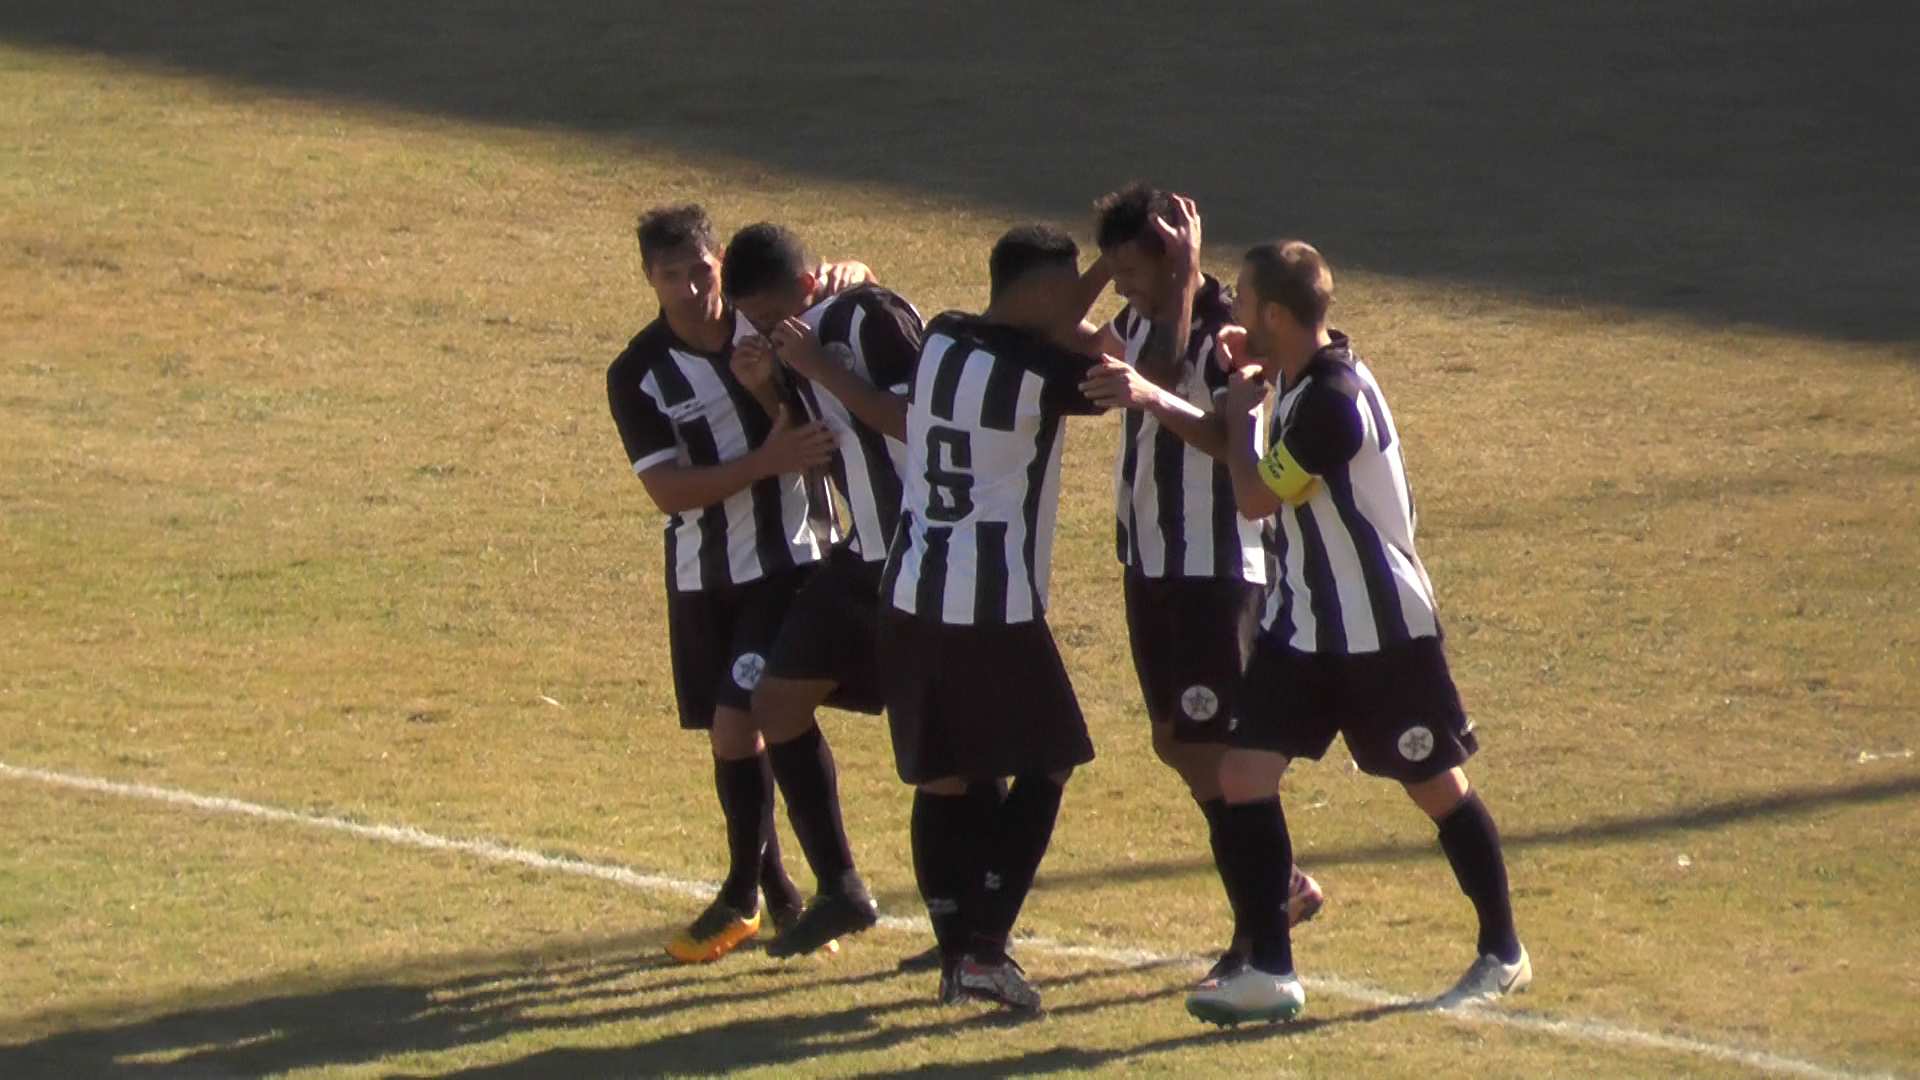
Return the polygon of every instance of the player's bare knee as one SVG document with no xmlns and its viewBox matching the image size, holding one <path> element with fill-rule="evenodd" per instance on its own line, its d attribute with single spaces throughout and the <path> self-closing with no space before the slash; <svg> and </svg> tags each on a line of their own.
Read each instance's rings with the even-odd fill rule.
<svg viewBox="0 0 1920 1080">
<path fill-rule="evenodd" d="M 1222 757 L 1218 773 L 1221 792 L 1228 801 L 1238 803 L 1259 801 L 1277 796 L 1280 779 L 1289 761 L 1284 755 L 1265 751 L 1231 750 Z"/>
<path fill-rule="evenodd" d="M 968 786 L 965 780 L 955 777 L 949 777 L 936 780 L 923 782 L 917 785 L 917 790 L 923 794 L 939 796 L 959 796 L 967 794 Z"/>
<path fill-rule="evenodd" d="M 723 760 L 737 760 L 752 757 L 762 749 L 763 744 L 751 713 L 738 709 L 723 707 L 716 710 L 709 734 L 714 755 Z"/>
<path fill-rule="evenodd" d="M 815 722 L 814 710 L 817 703 L 807 684 L 767 675 L 755 689 L 752 700 L 752 715 L 755 726 L 770 742 L 785 742 L 802 734 Z"/>
<path fill-rule="evenodd" d="M 1434 821 L 1440 821 L 1453 812 L 1465 798 L 1472 787 L 1462 769 L 1455 767 L 1437 776 L 1424 780 L 1404 783 L 1403 787 L 1413 802 Z"/>
</svg>

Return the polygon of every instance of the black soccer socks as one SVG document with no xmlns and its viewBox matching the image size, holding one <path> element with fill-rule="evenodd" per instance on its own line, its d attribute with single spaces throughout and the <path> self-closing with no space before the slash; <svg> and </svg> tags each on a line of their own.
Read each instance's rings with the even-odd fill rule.
<svg viewBox="0 0 1920 1080">
<path fill-rule="evenodd" d="M 1017 777 L 997 809 L 996 852 L 990 856 L 980 883 L 980 919 L 973 932 L 977 948 L 990 960 L 1003 959 L 1008 937 L 1033 884 L 1039 865 L 1046 854 L 1065 790 L 1049 776 L 1042 774 Z"/>
<path fill-rule="evenodd" d="M 830 748 L 816 723 L 801 735 L 787 742 L 768 744 L 768 756 L 795 835 L 822 892 L 845 893 L 857 888 L 864 893 L 864 888 L 853 875 L 854 861 L 845 831 L 837 787 L 837 768 Z"/>
<path fill-rule="evenodd" d="M 1495 822 L 1476 791 L 1472 791 L 1438 824 L 1439 840 L 1459 884 L 1475 908 L 1479 922 L 1478 952 L 1497 956 L 1504 963 L 1517 963 L 1522 952 L 1515 926 L 1503 853 Z"/>
<path fill-rule="evenodd" d="M 1223 796 L 1197 801 L 1206 822 L 1210 848 L 1216 869 L 1220 877 L 1230 905 L 1234 904 L 1235 889 L 1229 880 L 1229 870 L 1230 860 L 1225 853 L 1224 819 L 1228 803 Z M 1234 948 L 1245 949 L 1247 939 L 1235 913 L 1233 934 L 1230 940 Z"/>
<path fill-rule="evenodd" d="M 725 818 L 729 855 L 729 871 L 720 891 L 721 899 L 741 914 L 750 914 L 758 910 L 758 900 L 768 840 L 771 835 L 773 792 L 764 754 L 750 758 L 715 761 L 715 779 L 721 807 Z"/>
<path fill-rule="evenodd" d="M 916 883 L 927 909 L 945 967 L 950 969 L 970 947 L 969 898 L 983 874 L 984 831 L 992 825 L 976 812 L 978 798 L 975 794 L 943 795 L 917 790 L 911 810 L 910 833 Z"/>
<path fill-rule="evenodd" d="M 1293 972 L 1290 938 L 1284 908 L 1292 862 L 1291 843 L 1278 797 L 1247 803 L 1227 803 L 1221 814 L 1223 882 L 1228 891 L 1236 922 L 1247 938 L 1252 966 L 1274 975 Z"/>
<path fill-rule="evenodd" d="M 760 888 L 772 909 L 798 913 L 804 905 L 804 897 L 785 869 L 775 820 L 775 798 L 776 782 L 769 755 L 764 752 L 756 756 L 762 773 L 765 796 L 762 812 L 762 833 L 764 840 L 761 848 L 758 879 Z"/>
</svg>

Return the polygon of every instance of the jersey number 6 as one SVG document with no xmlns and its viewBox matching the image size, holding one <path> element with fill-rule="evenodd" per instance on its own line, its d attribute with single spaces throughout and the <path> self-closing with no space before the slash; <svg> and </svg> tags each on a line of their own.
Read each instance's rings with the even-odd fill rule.
<svg viewBox="0 0 1920 1080">
<path fill-rule="evenodd" d="M 935 425 L 927 433 L 927 468 L 925 474 L 930 489 L 926 515 L 931 520 L 944 523 L 957 522 L 969 516 L 975 508 L 970 494 L 973 487 L 971 441 L 969 432 Z"/>
</svg>

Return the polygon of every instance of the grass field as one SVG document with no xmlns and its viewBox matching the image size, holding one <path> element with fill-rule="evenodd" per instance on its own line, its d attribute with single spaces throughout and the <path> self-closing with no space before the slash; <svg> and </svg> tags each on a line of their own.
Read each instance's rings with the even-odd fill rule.
<svg viewBox="0 0 1920 1080">
<path fill-rule="evenodd" d="M 1332 893 L 1297 952 L 1317 986 L 1304 1024 L 1225 1035 L 1192 1024 L 1178 1003 L 1225 924 L 1197 816 L 1150 752 L 1128 665 L 1110 546 L 1111 418 L 1070 435 L 1052 614 L 1102 756 L 1075 780 L 1025 925 L 1084 951 L 1028 953 L 1051 1014 L 1017 1026 L 934 1008 L 929 982 L 891 973 L 918 935 L 880 931 L 831 960 L 780 966 L 752 954 L 697 971 L 658 966 L 658 943 L 698 907 L 688 895 L 0 774 L 0 1076 L 297 1076 L 970 1075 L 1100 1072 L 1330 1076 L 1920 1075 L 1920 531 L 1920 323 L 1912 300 L 1914 156 L 1897 133 L 1816 167 L 1767 153 L 1793 139 L 1849 141 L 1872 78 L 1850 69 L 1810 102 L 1715 60 L 1713 110 L 1658 120 L 1663 83 L 1623 105 L 1638 173 L 1506 147 L 1494 189 L 1436 146 L 1464 133 L 1459 94 L 1533 116 L 1496 58 L 1455 95 L 1328 84 L 1362 134 L 1351 192 L 1330 172 L 1303 179 L 1303 209 L 1263 218 L 1259 196 L 1278 159 L 1153 141 L 1143 153 L 1218 212 L 1216 270 L 1240 242 L 1285 225 L 1322 241 L 1340 274 L 1340 318 L 1382 377 L 1404 433 L 1457 674 L 1487 747 L 1472 769 L 1502 822 L 1537 988 L 1499 1024 L 1392 1007 L 1441 988 L 1467 964 L 1472 918 L 1418 813 L 1335 755 L 1294 771 L 1285 790 L 1302 861 Z M 985 247 L 1018 214 L 1065 215 L 1131 174 L 1120 144 L 1140 87 L 1103 107 L 1096 59 L 1014 79 L 1031 54 L 999 55 L 975 116 L 894 58 L 847 66 L 759 113 L 767 83 L 671 97 L 684 56 L 631 79 L 631 106 L 593 80 L 619 57 L 514 69 L 548 38 L 517 39 L 492 15 L 410 56 L 406 34 L 367 43 L 272 5 L 85 4 L 0 13 L 0 569 L 0 762 L 501 843 L 698 882 L 722 869 L 704 748 L 675 732 L 664 645 L 658 518 L 627 471 L 604 404 L 604 366 L 650 314 L 629 231 L 641 205 L 699 197 L 726 228 L 767 217 L 791 223 L 826 253 L 862 257 L 925 311 L 983 302 Z M 879 724 L 831 719 L 856 847 L 890 914 L 915 915 L 900 786 Z M 888 101 L 897 155 L 767 129 L 824 130 L 851 84 Z M 1405 129 L 1434 183 L 1412 207 L 1389 205 L 1398 158 L 1376 140 Z M 1646 27 L 1566 17 L 1504 36 L 1599 34 L 1602 55 Z M 1035 124 L 1085 112 L 1088 159 L 1055 161 Z M 1643 63 L 1678 73 L 1705 31 L 1686 13 Z M 1869 5 L 1844 6 L 1829 32 L 1884 51 Z M 601 12 L 579 38 L 644 43 L 631 18 Z M 409 30 L 452 9 L 419 3 L 375 25 Z M 973 131 L 984 154 L 974 175 L 944 147 Z M 1557 192 L 1517 207 L 1513 235 L 1494 228 L 1512 191 Z M 1828 48 L 1799 14 L 1766 32 Z M 793 69 L 764 41 L 748 50 L 770 79 Z M 1005 118 L 1024 88 L 1047 87 L 1033 113 Z M 908 137 L 914 109 L 942 135 Z M 1403 64 L 1418 50 L 1383 27 Z"/>
</svg>

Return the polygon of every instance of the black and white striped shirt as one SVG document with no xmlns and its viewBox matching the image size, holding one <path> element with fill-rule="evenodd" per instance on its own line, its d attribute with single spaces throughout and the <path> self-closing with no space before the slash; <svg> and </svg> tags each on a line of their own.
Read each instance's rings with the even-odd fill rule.
<svg viewBox="0 0 1920 1080">
<path fill-rule="evenodd" d="M 1121 447 L 1115 470 L 1117 555 L 1121 562 L 1149 578 L 1230 578 L 1263 585 L 1270 580 L 1265 524 L 1247 520 L 1237 513 L 1229 468 L 1168 430 L 1147 410 L 1128 410 L 1123 417 Z M 1216 362 L 1217 334 L 1232 321 L 1231 298 L 1220 282 L 1208 275 L 1194 303 L 1191 333 L 1174 393 L 1206 412 L 1214 411 L 1215 398 L 1227 385 L 1227 375 Z M 1135 365 L 1153 325 L 1128 307 L 1116 316 L 1109 328 L 1125 345 L 1125 362 Z"/>
<path fill-rule="evenodd" d="M 930 323 L 911 386 L 903 511 L 890 551 L 882 592 L 894 609 L 926 620 L 958 625 L 1004 625 L 1044 618 L 1059 490 L 1063 416 L 1099 412 L 1077 388 L 1095 361 L 1059 348 L 1022 331 L 951 312 Z"/>
<path fill-rule="evenodd" d="M 703 353 L 679 339 L 662 316 L 640 332 L 607 371 L 610 408 L 636 475 L 658 465 L 711 466 L 742 457 L 766 440 L 772 420 L 729 370 L 730 345 L 722 354 Z M 748 583 L 775 572 L 820 560 L 838 533 L 817 538 L 809 520 L 809 501 L 804 477 L 796 473 L 761 479 L 718 504 L 669 515 L 665 528 L 668 586 L 672 592 L 692 592 Z M 745 319 L 736 315 L 735 342 L 755 332 Z M 815 518 L 831 518 L 831 507 L 812 507 Z"/>
<path fill-rule="evenodd" d="M 1362 653 L 1440 633 L 1434 592 L 1414 547 L 1416 514 L 1396 431 L 1383 395 L 1369 370 L 1351 350 L 1347 337 L 1336 332 L 1332 343 L 1319 351 L 1293 384 L 1284 388 L 1275 409 L 1274 437 L 1264 465 L 1298 479 L 1317 477 L 1278 510 L 1275 541 L 1282 574 L 1264 613 L 1264 629 L 1280 644 L 1315 653 Z"/>
<path fill-rule="evenodd" d="M 860 420 L 826 389 L 796 378 L 796 388 L 811 418 L 825 421 L 834 432 L 839 445 L 831 469 L 834 484 L 843 499 L 852 528 L 849 548 L 869 562 L 884 561 L 897 522 L 902 496 L 899 474 L 905 463 L 905 447 Z M 905 299 L 882 287 L 863 285 L 833 296 L 807 311 L 801 319 L 814 329 L 823 346 L 871 386 L 906 396 L 925 332 L 919 314 Z"/>
</svg>

